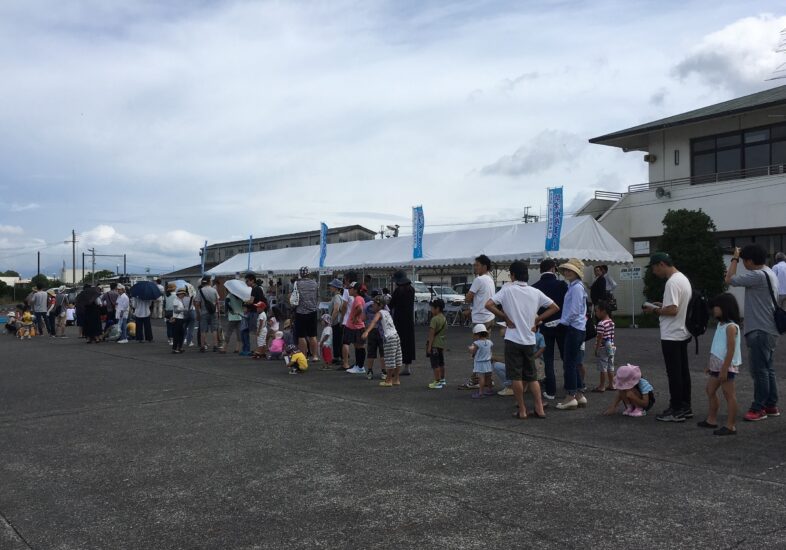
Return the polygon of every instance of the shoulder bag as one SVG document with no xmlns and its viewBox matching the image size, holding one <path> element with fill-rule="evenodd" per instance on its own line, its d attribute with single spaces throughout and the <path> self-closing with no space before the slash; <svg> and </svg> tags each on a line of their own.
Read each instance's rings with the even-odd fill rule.
<svg viewBox="0 0 786 550">
<path fill-rule="evenodd" d="M 763 272 L 766 280 L 770 295 L 772 299 L 775 310 L 774 313 L 774 320 L 778 333 L 782 334 L 786 333 L 786 311 L 780 307 L 774 294 L 772 284 L 767 273 Z"/>
</svg>

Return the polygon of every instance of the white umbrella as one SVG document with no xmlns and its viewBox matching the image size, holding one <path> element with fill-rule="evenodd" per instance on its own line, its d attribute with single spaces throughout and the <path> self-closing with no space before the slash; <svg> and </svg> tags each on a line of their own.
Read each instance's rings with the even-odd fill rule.
<svg viewBox="0 0 786 550">
<path fill-rule="evenodd" d="M 244 302 L 248 301 L 251 297 L 251 287 L 247 286 L 246 282 L 236 279 L 231 279 L 224 282 L 224 286 L 227 291 L 239 298 Z"/>
</svg>

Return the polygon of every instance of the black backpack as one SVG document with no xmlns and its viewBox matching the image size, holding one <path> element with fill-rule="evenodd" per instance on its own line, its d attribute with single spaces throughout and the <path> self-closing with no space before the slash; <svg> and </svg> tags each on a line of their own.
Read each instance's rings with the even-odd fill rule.
<svg viewBox="0 0 786 550">
<path fill-rule="evenodd" d="M 704 334 L 707 330 L 710 317 L 708 302 L 702 293 L 694 290 L 687 307 L 686 328 L 692 336 L 695 342 L 696 355 L 698 355 L 698 337 Z"/>
</svg>

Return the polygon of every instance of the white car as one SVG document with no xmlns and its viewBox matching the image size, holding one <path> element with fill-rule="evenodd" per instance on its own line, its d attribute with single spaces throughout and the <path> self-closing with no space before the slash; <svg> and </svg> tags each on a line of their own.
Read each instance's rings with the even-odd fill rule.
<svg viewBox="0 0 786 550">
<path fill-rule="evenodd" d="M 419 281 L 412 281 L 412 286 L 415 291 L 415 302 L 430 302 L 432 299 L 432 293 L 428 286 L 424 283 Z"/>
<path fill-rule="evenodd" d="M 434 286 L 432 289 L 435 298 L 440 298 L 444 301 L 446 305 L 450 305 L 463 304 L 465 300 L 465 296 L 456 292 L 452 287 L 444 286 Z"/>
</svg>

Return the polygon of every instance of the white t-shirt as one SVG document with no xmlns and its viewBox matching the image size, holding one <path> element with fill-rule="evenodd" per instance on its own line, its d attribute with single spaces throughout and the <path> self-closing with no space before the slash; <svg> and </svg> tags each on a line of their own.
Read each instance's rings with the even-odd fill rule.
<svg viewBox="0 0 786 550">
<path fill-rule="evenodd" d="M 342 299 L 346 304 L 346 311 L 345 311 L 342 323 L 346 327 L 349 319 L 354 298 L 350 296 L 348 289 L 344 289 Z"/>
<path fill-rule="evenodd" d="M 474 294 L 471 313 L 473 323 L 486 323 L 495 319 L 494 314 L 487 310 L 485 306 L 488 301 L 494 294 L 495 286 L 491 275 L 485 274 L 478 277 L 473 281 L 469 291 Z"/>
<path fill-rule="evenodd" d="M 692 290 L 690 282 L 685 275 L 680 272 L 675 272 L 666 282 L 663 301 L 663 308 L 673 305 L 678 306 L 678 314 L 675 316 L 660 316 L 660 326 L 661 340 L 672 341 L 683 341 L 689 339 L 691 336 L 686 327 L 686 321 L 688 305 L 692 295 Z"/>
<path fill-rule="evenodd" d="M 516 328 L 507 328 L 505 336 L 505 340 L 524 345 L 535 345 L 537 339 L 531 329 L 539 310 L 550 306 L 554 302 L 541 291 L 522 282 L 516 281 L 505 286 L 490 299 L 501 307 L 514 324 Z"/>
</svg>

